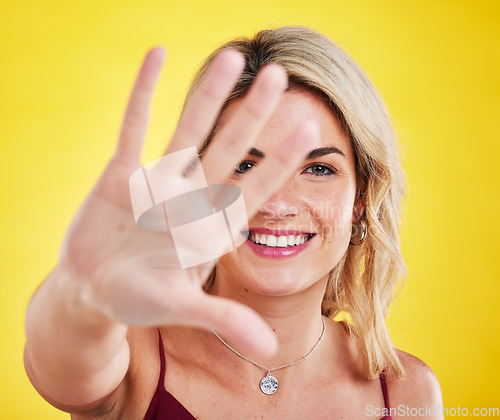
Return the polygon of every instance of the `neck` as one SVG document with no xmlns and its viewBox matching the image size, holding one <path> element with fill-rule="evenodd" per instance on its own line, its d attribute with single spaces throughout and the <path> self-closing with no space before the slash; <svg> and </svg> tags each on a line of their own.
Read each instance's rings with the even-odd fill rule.
<svg viewBox="0 0 500 420">
<path fill-rule="evenodd" d="M 253 291 L 233 281 L 227 281 L 222 274 L 216 277 L 212 294 L 238 301 L 254 309 L 267 323 L 275 333 L 279 343 L 279 348 L 276 355 L 268 359 L 257 358 L 244 349 L 236 348 L 230 341 L 226 343 L 244 356 L 269 369 L 275 368 L 299 360 L 308 354 L 321 336 L 323 328 L 323 321 L 321 313 L 321 304 L 326 284 L 326 279 L 317 282 L 308 288 L 299 292 L 283 295 L 275 295 L 265 294 Z M 256 370 L 255 366 L 241 359 L 238 364 L 246 366 L 245 369 Z M 213 344 L 219 346 L 221 342 Z M 235 358 L 239 357 L 234 353 Z"/>
</svg>

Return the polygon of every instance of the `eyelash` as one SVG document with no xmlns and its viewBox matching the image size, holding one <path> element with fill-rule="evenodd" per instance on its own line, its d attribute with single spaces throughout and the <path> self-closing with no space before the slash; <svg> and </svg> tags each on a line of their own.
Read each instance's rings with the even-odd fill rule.
<svg viewBox="0 0 500 420">
<path fill-rule="evenodd" d="M 255 162 L 247 160 L 245 160 L 241 162 L 234 168 L 234 174 L 237 175 L 241 175 L 247 172 L 253 168 L 256 164 Z M 240 170 L 243 165 L 247 165 L 250 166 L 250 167 L 244 170 Z"/>
<path fill-rule="evenodd" d="M 329 165 L 322 163 L 314 163 L 307 166 L 303 172 L 304 173 L 309 173 L 313 175 L 321 177 L 326 176 L 331 176 L 336 174 L 337 170 L 333 167 Z M 327 171 L 326 173 L 322 173 L 318 174 L 318 173 L 315 174 L 311 172 L 306 172 L 313 169 L 314 168 L 321 168 Z"/>
<path fill-rule="evenodd" d="M 313 163 L 306 167 L 303 173 L 309 173 L 315 176 L 321 177 L 326 176 L 331 176 L 336 174 L 337 170 L 333 167 L 329 165 L 321 163 Z M 244 160 L 237 165 L 234 170 L 234 175 L 240 175 L 245 173 L 251 170 L 256 164 L 254 161 Z M 315 168 L 321 168 L 327 171 L 326 173 L 319 173 L 307 172 Z M 243 165 L 248 167 L 246 169 L 242 169 Z"/>
</svg>

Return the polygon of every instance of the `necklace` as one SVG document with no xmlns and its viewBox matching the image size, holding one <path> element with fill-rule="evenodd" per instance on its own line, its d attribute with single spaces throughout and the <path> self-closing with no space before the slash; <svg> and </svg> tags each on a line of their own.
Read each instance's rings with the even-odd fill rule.
<svg viewBox="0 0 500 420">
<path fill-rule="evenodd" d="M 270 369 L 250 359 L 243 355 L 228 344 L 214 331 L 212 330 L 213 333 L 221 342 L 224 345 L 238 356 L 247 361 L 258 367 L 267 371 L 267 373 L 261 381 L 260 384 L 260 388 L 263 393 L 267 395 L 271 395 L 277 392 L 279 384 L 277 379 L 272 375 L 273 370 L 274 371 L 292 366 L 304 361 L 311 356 L 321 342 L 324 336 L 326 327 L 322 316 L 322 321 L 323 327 L 322 332 L 319 338 L 315 344 L 309 352 L 305 356 L 298 360 L 281 366 Z"/>
</svg>

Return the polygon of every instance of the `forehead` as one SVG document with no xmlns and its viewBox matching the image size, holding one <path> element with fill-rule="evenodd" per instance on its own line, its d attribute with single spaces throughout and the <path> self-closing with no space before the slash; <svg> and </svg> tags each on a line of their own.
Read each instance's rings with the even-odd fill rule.
<svg viewBox="0 0 500 420">
<path fill-rule="evenodd" d="M 266 123 L 256 141 L 255 147 L 264 151 L 272 149 L 292 133 L 294 128 L 300 123 L 307 120 L 314 120 L 318 123 L 320 130 L 320 136 L 319 143 L 313 147 L 335 146 L 344 152 L 349 159 L 353 159 L 353 154 L 348 136 L 344 131 L 338 119 L 326 101 L 318 95 L 306 90 L 292 89 L 286 91 L 283 96 L 274 113 Z M 221 123 L 228 119 L 237 112 L 241 105 L 241 99 L 234 102 L 227 107 L 224 113 Z"/>
</svg>

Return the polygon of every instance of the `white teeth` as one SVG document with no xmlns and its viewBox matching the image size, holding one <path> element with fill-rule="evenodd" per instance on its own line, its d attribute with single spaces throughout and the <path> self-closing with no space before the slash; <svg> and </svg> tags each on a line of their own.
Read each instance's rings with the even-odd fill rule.
<svg viewBox="0 0 500 420">
<path fill-rule="evenodd" d="M 277 245 L 279 247 L 287 247 L 288 245 L 287 241 L 287 237 L 285 236 L 281 236 L 278 238 Z"/>
<path fill-rule="evenodd" d="M 276 236 L 268 235 L 267 236 L 267 240 L 266 245 L 270 247 L 276 247 L 277 245 L 277 240 Z"/>
<path fill-rule="evenodd" d="M 307 235 L 298 235 L 278 236 L 255 233 L 251 232 L 249 238 L 253 243 L 264 245 L 271 247 L 289 247 L 303 244 L 308 240 L 309 236 Z"/>
</svg>

